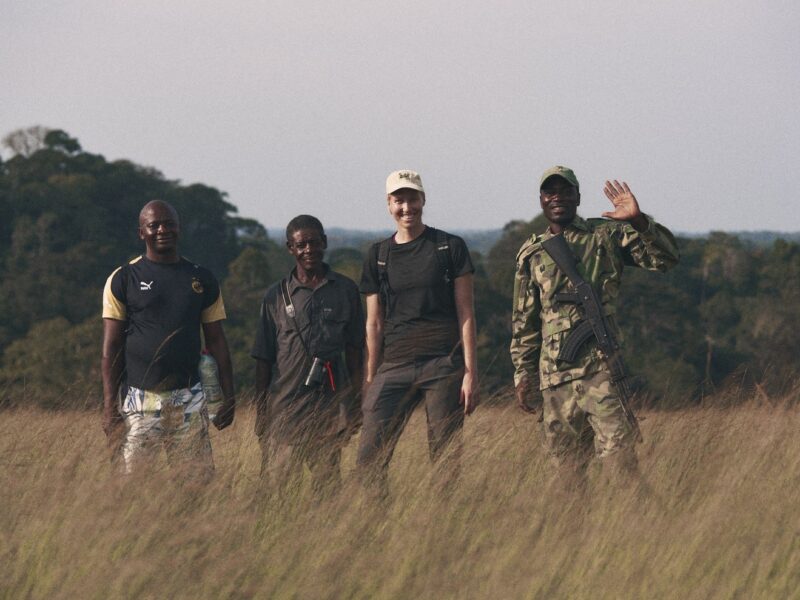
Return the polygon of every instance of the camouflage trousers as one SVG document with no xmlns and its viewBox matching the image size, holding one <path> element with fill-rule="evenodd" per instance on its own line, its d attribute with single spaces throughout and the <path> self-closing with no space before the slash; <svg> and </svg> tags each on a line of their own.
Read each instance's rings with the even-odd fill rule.
<svg viewBox="0 0 800 600">
<path fill-rule="evenodd" d="M 129 387 L 125 396 L 121 400 L 120 412 L 123 416 L 126 428 L 124 439 L 119 449 L 120 468 L 127 474 L 146 468 L 157 460 L 159 452 L 163 448 L 170 466 L 185 470 L 190 477 L 208 478 L 214 469 L 211 445 L 208 432 L 209 422 L 205 398 L 199 384 L 190 389 L 185 388 L 165 391 L 152 391 Z"/>
<path fill-rule="evenodd" d="M 558 465 L 567 460 L 588 462 L 592 452 L 598 458 L 603 459 L 621 452 L 635 457 L 633 450 L 635 435 L 624 415 L 617 392 L 608 372 L 602 370 L 592 375 L 563 383 L 543 390 L 543 424 L 545 449 Z"/>
</svg>

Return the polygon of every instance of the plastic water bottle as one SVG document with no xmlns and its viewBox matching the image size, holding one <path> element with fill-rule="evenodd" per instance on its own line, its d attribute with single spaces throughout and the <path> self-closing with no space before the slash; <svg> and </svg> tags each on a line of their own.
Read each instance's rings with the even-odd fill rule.
<svg viewBox="0 0 800 600">
<path fill-rule="evenodd" d="M 206 401 L 209 418 L 213 419 L 216 415 L 221 405 L 223 397 L 219 381 L 218 368 L 216 360 L 209 354 L 207 350 L 203 350 L 201 355 L 198 369 L 204 396 Z"/>
</svg>

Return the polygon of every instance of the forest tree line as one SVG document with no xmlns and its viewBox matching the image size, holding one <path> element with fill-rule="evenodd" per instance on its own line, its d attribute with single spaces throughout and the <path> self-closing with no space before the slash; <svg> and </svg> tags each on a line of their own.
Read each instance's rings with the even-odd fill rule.
<svg viewBox="0 0 800 600">
<path fill-rule="evenodd" d="M 185 185 L 165 178 L 159 171 L 125 160 L 107 161 L 103 156 L 84 151 L 78 140 L 61 130 L 32 128 L 11 133 L 3 141 L 11 156 L 0 164 L 0 404 L 34 403 L 45 407 L 96 406 L 101 403 L 99 363 L 102 328 L 100 315 L 102 289 L 107 276 L 120 264 L 144 251 L 136 233 L 139 210 L 148 201 L 157 197 L 174 204 L 182 220 L 181 254 L 211 269 L 220 278 L 228 316 L 225 328 L 232 351 L 238 386 L 244 392 L 253 385 L 254 365 L 249 353 L 257 321 L 259 302 L 267 286 L 287 273 L 293 263 L 280 239 L 271 239 L 261 223 L 242 217 L 221 191 L 202 184 Z M 705 238 L 679 238 L 682 262 L 664 276 L 630 268 L 624 273 L 619 312 L 627 361 L 651 402 L 664 407 L 692 403 L 729 382 L 777 393 L 796 381 L 800 344 L 796 329 L 800 316 L 800 243 L 780 239 L 766 247 L 718 231 Z M 498 396 L 511 384 L 512 368 L 508 354 L 515 253 L 526 238 L 545 227 L 541 215 L 530 221 L 511 221 L 487 254 L 473 252 L 480 371 L 486 397 Z M 357 248 L 336 248 L 326 256 L 331 266 L 358 281 L 367 244 Z"/>
</svg>

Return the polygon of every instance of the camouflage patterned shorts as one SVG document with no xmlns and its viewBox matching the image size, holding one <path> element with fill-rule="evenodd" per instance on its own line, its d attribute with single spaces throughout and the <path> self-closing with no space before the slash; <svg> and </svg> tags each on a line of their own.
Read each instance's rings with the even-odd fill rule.
<svg viewBox="0 0 800 600">
<path fill-rule="evenodd" d="M 607 372 L 602 370 L 587 377 L 570 381 L 543 390 L 543 421 L 545 446 L 549 454 L 558 460 L 571 453 L 587 452 L 593 441 L 594 453 L 598 458 L 604 458 L 622 449 L 632 448 L 635 439 L 634 434 L 624 415 L 616 390 Z"/>
<path fill-rule="evenodd" d="M 190 389 L 186 388 L 164 391 L 151 391 L 130 387 L 121 402 L 120 410 L 126 425 L 126 434 L 120 450 L 124 471 L 130 474 L 136 467 L 156 460 L 160 448 L 165 448 L 169 465 L 183 464 L 198 467 L 202 470 L 213 470 L 213 461 L 208 433 L 209 418 L 202 388 L 199 384 Z"/>
</svg>

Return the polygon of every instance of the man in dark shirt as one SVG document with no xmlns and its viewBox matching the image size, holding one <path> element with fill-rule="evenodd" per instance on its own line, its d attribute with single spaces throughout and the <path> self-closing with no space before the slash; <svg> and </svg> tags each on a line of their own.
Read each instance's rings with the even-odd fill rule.
<svg viewBox="0 0 800 600">
<path fill-rule="evenodd" d="M 139 236 L 146 244 L 146 253 L 114 271 L 107 281 L 103 296 L 104 339 L 101 365 L 104 391 L 103 429 L 110 438 L 124 421 L 126 432 L 121 448 L 125 471 L 130 473 L 136 464 L 148 459 L 164 445 L 170 463 L 179 463 L 205 479 L 214 468 L 208 433 L 208 412 L 198 373 L 201 325 L 207 349 L 217 362 L 224 401 L 213 423 L 221 430 L 233 421 L 235 402 L 231 362 L 222 323 L 226 316 L 218 283 L 210 272 L 178 255 L 179 219 L 174 207 L 165 202 L 155 199 L 144 206 L 139 216 Z"/>
<path fill-rule="evenodd" d="M 304 462 L 311 470 L 313 491 L 318 495 L 337 489 L 340 481 L 340 457 L 343 444 L 359 420 L 359 407 L 354 399 L 362 378 L 364 331 L 363 313 L 357 287 L 352 280 L 332 270 L 323 260 L 327 242 L 322 224 L 314 216 L 300 215 L 289 222 L 286 231 L 286 246 L 296 263 L 291 274 L 268 288 L 261 305 L 260 320 L 252 353 L 256 360 L 257 412 L 256 431 L 262 451 L 262 476 L 277 493 L 300 484 Z"/>
<path fill-rule="evenodd" d="M 472 413 L 479 399 L 475 348 L 476 340 L 473 298 L 473 266 L 463 239 L 429 227 L 421 221 L 425 195 L 419 173 L 405 170 L 389 174 L 386 185 L 389 212 L 396 222 L 397 232 L 390 238 L 372 246 L 364 263 L 360 290 L 367 298 L 367 368 L 362 403 L 364 423 L 360 439 L 357 462 L 362 474 L 382 497 L 388 493 L 386 477 L 391 455 L 407 421 L 416 406 L 423 400 L 427 411 L 429 451 L 432 460 L 438 459 L 463 425 L 464 415 Z M 451 480 L 458 468 L 459 445 L 454 445 L 452 455 L 455 460 L 448 465 L 446 481 Z"/>
</svg>

